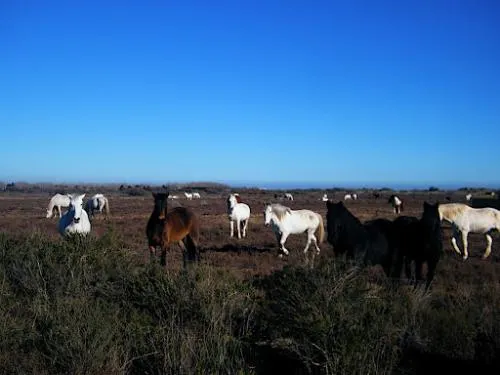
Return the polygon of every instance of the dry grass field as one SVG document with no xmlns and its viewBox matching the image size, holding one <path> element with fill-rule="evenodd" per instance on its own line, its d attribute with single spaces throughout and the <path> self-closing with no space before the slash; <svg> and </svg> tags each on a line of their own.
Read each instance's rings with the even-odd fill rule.
<svg viewBox="0 0 500 375">
<path fill-rule="evenodd" d="M 403 284 L 393 289 L 378 266 L 355 273 L 336 259 L 325 237 L 315 269 L 302 268 L 306 235 L 291 235 L 286 244 L 291 256 L 283 259 L 277 257 L 277 243 L 271 229 L 264 226 L 263 208 L 266 202 L 276 202 L 274 190 L 235 189 L 252 210 L 247 239 L 230 238 L 226 206 L 227 188 L 201 192 L 201 199 L 186 200 L 181 191 L 171 191 L 180 198 L 168 201 L 170 207 L 181 205 L 191 208 L 199 214 L 201 225 L 201 262 L 194 274 L 183 273 L 181 249 L 175 244 L 167 256 L 167 271 L 150 264 L 145 231 L 146 224 L 153 207 L 151 192 L 143 189 L 103 189 L 66 187 L 65 192 L 93 194 L 102 191 L 109 199 L 111 212 L 109 217 L 97 215 L 92 223 L 92 243 L 67 243 L 57 232 L 57 218 L 46 218 L 46 209 L 53 192 L 23 191 L 0 193 L 0 291 L 2 301 L 0 308 L 0 336 L 7 338 L 0 345 L 0 373 L 151 374 L 208 373 L 273 374 L 279 372 L 321 374 L 406 374 L 433 373 L 438 362 L 453 373 L 497 373 L 500 362 L 500 237 L 494 233 L 492 253 L 487 260 L 481 259 L 486 242 L 481 234 L 469 234 L 469 259 L 465 262 L 451 249 L 449 224 L 443 223 L 444 254 L 439 264 L 430 293 L 426 294 Z M 392 192 L 384 190 L 377 199 L 370 191 L 358 191 L 358 200 L 344 202 L 349 210 L 362 221 L 378 218 L 396 218 L 387 200 Z M 398 193 L 406 205 L 403 214 L 420 217 L 423 202 L 465 202 L 465 192 L 410 191 Z M 294 200 L 281 202 L 293 209 L 308 208 L 320 213 L 325 221 L 326 205 L 321 199 L 324 192 L 335 201 L 342 199 L 346 191 L 293 190 Z"/>
<path fill-rule="evenodd" d="M 325 202 L 321 201 L 323 191 L 294 191 L 294 201 L 274 199 L 276 191 L 234 189 L 251 208 L 251 216 L 246 239 L 229 238 L 229 224 L 226 212 L 226 193 L 203 194 L 201 199 L 186 200 L 181 191 L 172 193 L 178 195 L 179 199 L 168 201 L 169 207 L 180 206 L 190 207 L 199 214 L 201 223 L 200 249 L 203 262 L 214 267 L 230 270 L 236 275 L 244 278 L 258 274 L 267 274 L 288 264 L 297 264 L 303 261 L 302 249 L 305 245 L 306 235 L 290 235 L 286 244 L 291 251 L 290 256 L 282 260 L 277 258 L 277 243 L 271 229 L 264 226 L 263 210 L 266 202 L 279 202 L 294 209 L 307 208 L 320 213 L 325 221 L 326 209 Z M 139 196 L 131 196 L 117 191 L 106 193 L 110 203 L 111 213 L 109 218 L 98 214 L 92 223 L 92 233 L 97 237 L 101 236 L 108 230 L 114 230 L 126 244 L 130 252 L 137 254 L 138 262 L 149 261 L 145 231 L 146 224 L 153 207 L 153 199 L 147 190 Z M 4 193 L 0 198 L 0 230 L 10 233 L 26 233 L 38 231 L 58 239 L 57 224 L 58 220 L 55 216 L 50 219 L 45 218 L 46 209 L 52 193 Z M 484 237 L 479 234 L 469 234 L 470 259 L 465 263 L 453 252 L 450 241 L 451 230 L 447 223 L 443 223 L 443 236 L 445 255 L 436 278 L 436 288 L 446 283 L 444 271 L 451 268 L 456 272 L 468 274 L 467 279 L 476 277 L 480 280 L 482 274 L 496 268 L 500 257 L 500 244 L 497 236 L 494 240 L 492 254 L 486 261 L 480 259 L 486 243 Z M 357 201 L 349 200 L 345 202 L 349 210 L 362 221 L 370 220 L 378 217 L 394 219 L 395 215 L 387 202 L 390 192 L 385 192 L 377 199 L 369 192 L 361 192 Z M 424 201 L 446 203 L 445 195 L 455 202 L 465 202 L 464 193 L 422 192 L 408 192 L 399 194 L 405 204 L 405 210 L 402 214 L 420 217 Z M 182 262 L 182 256 L 178 245 L 173 245 L 167 258 L 169 268 L 178 270 Z M 326 240 L 320 246 L 322 250 L 320 257 L 332 257 L 333 252 Z M 335 201 L 342 200 L 345 192 L 329 192 L 328 196 Z M 85 200 L 98 191 L 88 190 Z"/>
</svg>

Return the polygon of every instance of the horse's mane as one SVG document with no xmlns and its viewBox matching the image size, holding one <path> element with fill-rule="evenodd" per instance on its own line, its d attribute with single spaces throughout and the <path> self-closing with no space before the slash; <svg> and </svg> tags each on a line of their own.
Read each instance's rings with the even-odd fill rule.
<svg viewBox="0 0 500 375">
<path fill-rule="evenodd" d="M 431 205 L 424 201 L 424 209 L 420 221 L 425 225 L 430 228 L 432 228 L 436 231 L 440 231 L 441 225 L 440 226 L 441 216 L 439 208 L 441 205 L 435 204 L 437 205 Z"/>
<path fill-rule="evenodd" d="M 338 202 L 340 203 L 334 204 L 336 203 L 331 203 L 331 205 L 329 205 L 330 209 L 328 212 L 335 216 L 333 217 L 337 220 L 355 222 L 359 224 L 360 225 L 362 225 L 361 221 L 349 211 L 342 201 Z"/>
<path fill-rule="evenodd" d="M 286 214 L 287 213 L 291 213 L 291 209 L 288 207 L 277 203 L 275 204 L 271 204 L 270 206 L 272 211 L 280 221 L 283 219 Z"/>
</svg>

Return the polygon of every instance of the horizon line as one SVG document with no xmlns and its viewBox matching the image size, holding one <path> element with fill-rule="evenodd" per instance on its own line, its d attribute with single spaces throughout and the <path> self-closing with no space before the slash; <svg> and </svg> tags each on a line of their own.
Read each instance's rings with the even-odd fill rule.
<svg viewBox="0 0 500 375">
<path fill-rule="evenodd" d="M 12 180 L 8 182 L 9 180 L 0 179 L 0 183 L 7 185 L 11 183 L 17 184 L 22 183 L 32 185 L 103 185 L 181 185 L 208 184 L 217 184 L 226 185 L 230 187 L 269 189 L 277 190 L 290 189 L 298 190 L 315 189 L 382 189 L 386 188 L 394 190 L 405 190 L 412 189 L 417 190 L 428 189 L 432 187 L 440 189 L 453 189 L 455 190 L 463 188 L 476 189 L 500 189 L 500 182 L 481 183 L 463 182 L 443 182 L 439 183 L 431 182 L 389 182 L 385 183 L 381 182 L 332 182 L 310 181 L 306 182 L 292 181 L 248 181 L 194 180 L 164 181 L 163 182 L 150 180 L 151 181 L 83 181 L 31 181 L 27 179 Z"/>
</svg>

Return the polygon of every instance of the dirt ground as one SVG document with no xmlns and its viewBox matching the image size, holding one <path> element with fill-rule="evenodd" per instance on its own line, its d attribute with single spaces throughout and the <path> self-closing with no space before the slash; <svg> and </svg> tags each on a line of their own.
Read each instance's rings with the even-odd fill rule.
<svg viewBox="0 0 500 375">
<path fill-rule="evenodd" d="M 303 250 L 306 240 L 306 234 L 291 235 L 285 243 L 291 255 L 283 260 L 277 257 L 278 246 L 271 229 L 264 226 L 263 210 L 266 202 L 276 202 L 280 200 L 274 198 L 275 191 L 253 191 L 235 190 L 239 192 L 243 201 L 251 206 L 251 214 L 247 239 L 229 238 L 229 223 L 226 212 L 226 194 L 202 194 L 201 199 L 188 200 L 181 194 L 179 200 L 169 200 L 169 208 L 178 205 L 190 207 L 199 214 L 202 229 L 200 239 L 201 261 L 214 267 L 230 270 L 240 277 L 245 278 L 258 274 L 265 274 L 281 268 L 286 264 L 295 264 L 303 262 Z M 153 207 L 153 199 L 150 194 L 132 197 L 118 192 L 107 194 L 111 211 L 109 218 L 97 215 L 92 224 L 93 235 L 101 236 L 108 230 L 113 230 L 126 242 L 127 250 L 136 253 L 138 262 L 149 261 L 145 231 L 146 224 Z M 494 234 L 492 254 L 485 260 L 481 259 L 486 243 L 484 236 L 479 234 L 469 234 L 469 259 L 465 262 L 452 249 L 450 241 L 451 230 L 447 223 L 443 223 L 443 237 L 445 253 L 439 266 L 434 284 L 440 284 L 446 279 L 446 287 L 453 288 L 453 283 L 478 282 L 488 273 L 496 280 L 499 271 L 500 249 L 498 234 Z M 30 193 L 1 193 L 0 198 L 0 231 L 11 233 L 25 233 L 39 231 L 58 239 L 63 240 L 57 231 L 58 218 L 46 218 L 46 209 L 52 194 Z M 395 215 L 387 201 L 391 193 L 386 192 L 376 199 L 370 192 L 358 194 L 358 200 L 345 202 L 349 210 L 363 222 L 377 217 L 393 219 Z M 424 200 L 431 202 L 465 202 L 464 194 L 456 192 L 446 200 L 444 193 L 409 193 L 398 194 L 404 202 L 406 208 L 402 214 L 420 217 Z M 326 205 L 321 199 L 323 191 L 300 191 L 294 193 L 294 201 L 280 201 L 294 210 L 304 208 L 314 210 L 322 215 L 326 225 Z M 178 269 L 182 262 L 181 249 L 175 244 L 166 258 L 170 269 Z M 322 251 L 319 257 L 333 257 L 332 247 L 327 243 L 325 234 L 325 240 L 320 246 Z M 337 201 L 343 198 L 344 192 L 336 192 L 334 196 L 329 191 L 329 198 Z M 93 193 L 88 191 L 87 198 Z"/>
</svg>

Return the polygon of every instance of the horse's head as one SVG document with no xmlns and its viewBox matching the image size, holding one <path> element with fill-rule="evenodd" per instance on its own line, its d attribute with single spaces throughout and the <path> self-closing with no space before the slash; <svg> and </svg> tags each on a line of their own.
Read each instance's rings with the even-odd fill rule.
<svg viewBox="0 0 500 375">
<path fill-rule="evenodd" d="M 158 215 L 158 219 L 163 220 L 165 217 L 165 213 L 167 205 L 168 191 L 165 193 L 158 193 L 152 192 L 152 195 L 154 199 L 154 213 Z"/>
<path fill-rule="evenodd" d="M 234 206 L 238 203 L 241 203 L 241 199 L 237 193 L 233 193 L 235 194 L 230 194 L 227 200 L 228 210 L 231 211 Z"/>
<path fill-rule="evenodd" d="M 343 202 L 339 201 L 337 204 L 329 200 L 326 203 L 327 211 L 326 216 L 327 238 L 328 242 L 334 246 L 337 242 L 340 235 L 341 226 L 344 219 L 348 211 Z"/>
<path fill-rule="evenodd" d="M 79 224 L 82 215 L 83 207 L 82 209 L 83 204 L 83 200 L 86 194 L 85 193 L 80 195 L 74 196 L 70 194 L 68 194 L 68 196 L 70 200 L 69 207 L 69 212 L 72 212 L 73 216 L 73 222 L 77 224 L 78 222 Z"/>
<path fill-rule="evenodd" d="M 271 204 L 267 203 L 269 204 L 266 204 L 264 212 L 264 224 L 266 227 L 270 225 L 272 219 L 273 213 Z"/>
<path fill-rule="evenodd" d="M 423 204 L 423 213 L 421 219 L 421 224 L 425 230 L 425 234 L 427 237 L 426 244 L 434 250 L 433 252 L 442 253 L 443 248 L 442 243 L 441 216 L 439 210 L 439 203 L 431 204 L 425 201 Z"/>
</svg>

